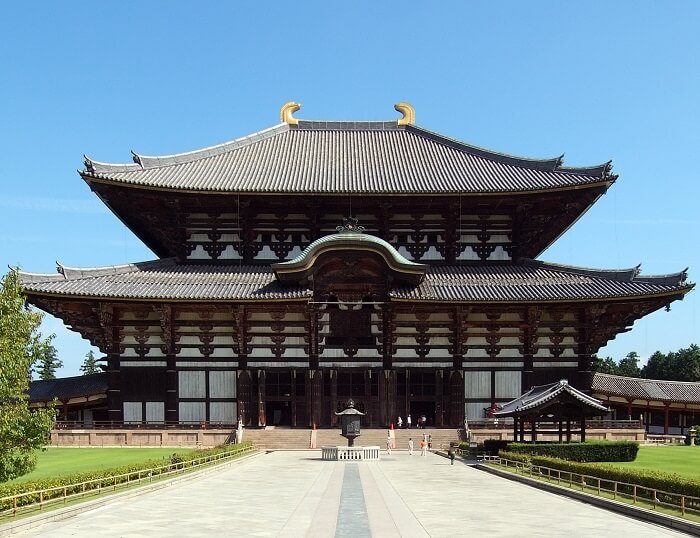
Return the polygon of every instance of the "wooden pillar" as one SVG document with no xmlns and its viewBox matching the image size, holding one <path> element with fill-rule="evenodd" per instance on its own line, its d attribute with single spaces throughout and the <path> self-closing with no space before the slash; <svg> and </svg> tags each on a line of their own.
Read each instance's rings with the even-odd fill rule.
<svg viewBox="0 0 700 538">
<path fill-rule="evenodd" d="M 397 407 L 397 375 L 395 370 L 384 371 L 386 380 L 386 391 L 387 413 L 389 422 L 393 422 L 397 420 L 398 416 Z"/>
<path fill-rule="evenodd" d="M 307 314 L 309 318 L 309 366 L 311 370 L 318 370 L 319 366 L 319 354 L 318 350 L 319 328 L 319 312 L 317 306 L 311 304 Z"/>
<path fill-rule="evenodd" d="M 365 403 L 365 416 L 360 418 L 364 419 L 365 426 L 372 427 L 374 426 L 373 407 L 373 399 L 371 393 L 371 376 L 372 374 L 371 369 L 367 368 L 364 372 L 364 397 L 363 399 Z"/>
<path fill-rule="evenodd" d="M 586 419 L 585 415 L 581 415 L 581 430 L 580 439 L 582 443 L 586 441 Z"/>
<path fill-rule="evenodd" d="M 559 443 L 562 443 L 563 441 L 563 424 L 561 420 L 559 420 L 558 423 L 558 429 L 559 439 Z"/>
<path fill-rule="evenodd" d="M 174 424 L 179 422 L 178 376 L 176 365 L 176 358 L 177 352 L 175 344 L 175 329 L 172 308 L 170 305 L 165 305 L 157 310 L 160 316 L 160 322 L 163 333 L 162 338 L 165 345 L 166 362 L 165 383 L 166 394 L 165 397 L 165 422 Z"/>
<path fill-rule="evenodd" d="M 518 417 L 514 415 L 513 420 L 513 441 L 516 442 L 518 441 Z"/>
<path fill-rule="evenodd" d="M 265 403 L 266 399 L 265 380 L 265 370 L 261 369 L 257 371 L 258 381 L 257 399 L 258 417 L 258 426 L 266 426 L 266 408 Z"/>
<path fill-rule="evenodd" d="M 382 328 L 382 350 L 383 370 L 392 370 L 393 346 L 393 316 L 392 307 L 388 305 L 383 305 L 381 310 Z"/>
<path fill-rule="evenodd" d="M 291 426 L 296 428 L 297 424 L 297 393 L 296 386 L 297 382 L 302 384 L 303 380 L 297 380 L 297 371 L 292 369 L 291 374 Z"/>
<path fill-rule="evenodd" d="M 627 402 L 627 420 L 632 420 L 632 402 L 633 401 L 629 400 Z"/>
<path fill-rule="evenodd" d="M 570 418 L 567 418 L 566 425 L 566 435 L 567 443 L 571 443 L 571 422 Z"/>
<path fill-rule="evenodd" d="M 525 417 L 521 415 L 519 424 L 520 434 L 520 442 L 524 442 L 525 440 L 525 433 L 524 429 Z"/>
<path fill-rule="evenodd" d="M 331 427 L 337 427 L 337 416 L 335 415 L 337 403 L 338 396 L 337 389 L 338 389 L 337 382 L 337 370 L 330 370 L 330 381 L 331 385 L 330 390 L 331 397 L 330 398 L 330 407 Z"/>
<path fill-rule="evenodd" d="M 664 435 L 668 435 L 669 433 L 669 418 L 670 406 L 668 403 L 664 403 Z"/>
<path fill-rule="evenodd" d="M 443 370 L 437 370 L 435 373 L 435 385 L 436 389 L 435 400 L 435 413 L 434 422 L 431 426 L 444 427 L 443 412 L 443 403 L 444 385 Z"/>
<path fill-rule="evenodd" d="M 307 401 L 310 401 L 310 427 L 321 425 L 322 419 L 323 384 L 323 376 L 321 370 L 313 370 L 309 372 L 310 382 L 309 384 L 310 388 L 307 393 Z"/>
<path fill-rule="evenodd" d="M 111 328 L 111 349 L 107 357 L 107 372 L 108 386 L 107 393 L 108 421 L 123 424 L 123 404 L 121 392 L 120 351 L 120 331 L 116 325 Z"/>
<path fill-rule="evenodd" d="M 536 425 L 537 423 L 536 416 L 533 415 L 531 418 L 531 441 L 534 445 L 536 443 L 537 437 Z"/>
</svg>

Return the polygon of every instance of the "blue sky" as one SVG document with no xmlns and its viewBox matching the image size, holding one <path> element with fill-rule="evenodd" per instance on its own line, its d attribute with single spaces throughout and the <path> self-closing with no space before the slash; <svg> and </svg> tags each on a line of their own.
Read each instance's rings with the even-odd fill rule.
<svg viewBox="0 0 700 538">
<path fill-rule="evenodd" d="M 393 104 L 403 100 L 414 104 L 418 125 L 459 139 L 503 152 L 532 157 L 565 156 L 566 165 L 592 165 L 612 159 L 619 180 L 577 224 L 540 258 L 552 262 L 602 268 L 631 267 L 641 263 L 644 274 L 666 274 L 690 266 L 690 281 L 700 279 L 697 152 L 700 147 L 700 2 L 577 2 L 295 2 L 120 2 L 109 3 L 81 2 L 14 2 L 5 6 L 0 21 L 0 263 L 38 272 L 54 272 L 56 259 L 69 266 L 99 266 L 146 260 L 154 256 L 102 205 L 76 173 L 85 154 L 104 162 L 130 162 L 130 149 L 149 156 L 186 151 L 230 140 L 275 125 L 283 102 L 296 99 L 304 107 L 296 116 L 309 119 L 395 119 Z M 643 319 L 600 352 L 618 359 L 634 349 L 645 359 L 656 350 L 668 351 L 700 342 L 697 291 L 683 301 Z M 75 375 L 90 344 L 48 316 L 43 331 L 57 334 L 56 344 L 65 366 L 58 375 Z"/>
</svg>

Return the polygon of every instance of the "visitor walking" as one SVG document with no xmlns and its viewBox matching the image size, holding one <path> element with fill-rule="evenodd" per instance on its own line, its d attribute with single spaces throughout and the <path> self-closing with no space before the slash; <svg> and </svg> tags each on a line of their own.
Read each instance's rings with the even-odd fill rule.
<svg viewBox="0 0 700 538">
<path fill-rule="evenodd" d="M 454 465 L 455 455 L 455 451 L 453 447 L 451 446 L 448 452 L 448 455 L 450 459 L 451 463 L 451 465 Z"/>
<path fill-rule="evenodd" d="M 407 428 L 410 429 L 411 427 L 411 423 L 412 421 L 410 413 L 407 417 Z"/>
<path fill-rule="evenodd" d="M 398 429 L 401 429 L 403 425 L 403 421 L 401 416 L 398 416 L 397 423 Z"/>
<path fill-rule="evenodd" d="M 410 439 L 409 437 L 408 446 L 408 452 L 412 457 L 413 452 L 414 444 L 411 437 Z"/>
<path fill-rule="evenodd" d="M 432 451 L 432 437 L 429 433 L 428 438 L 428 449 L 431 449 Z"/>
<path fill-rule="evenodd" d="M 421 452 L 421 456 L 427 456 L 427 442 L 424 438 L 420 443 Z"/>
<path fill-rule="evenodd" d="M 388 435 L 387 438 L 387 445 L 386 443 L 387 451 L 387 455 L 391 455 L 392 445 L 392 443 L 390 435 Z"/>
</svg>

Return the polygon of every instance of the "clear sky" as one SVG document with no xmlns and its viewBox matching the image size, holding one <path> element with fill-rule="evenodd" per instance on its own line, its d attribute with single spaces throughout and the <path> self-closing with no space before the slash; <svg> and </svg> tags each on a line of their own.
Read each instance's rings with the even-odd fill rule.
<svg viewBox="0 0 700 538">
<path fill-rule="evenodd" d="M 4 5 L 0 25 L 0 263 L 35 272 L 54 272 L 56 260 L 68 266 L 97 266 L 147 260 L 155 257 L 98 200 L 76 173 L 84 153 L 102 162 L 130 162 L 130 149 L 146 155 L 173 154 L 223 142 L 278 124 L 281 104 L 294 99 L 303 105 L 297 117 L 309 119 L 396 119 L 393 104 L 403 100 L 414 104 L 418 125 L 467 142 L 503 152 L 530 157 L 564 156 L 567 165 L 593 165 L 612 159 L 619 181 L 541 259 L 552 262 L 600 268 L 627 268 L 641 263 L 643 274 L 666 274 L 690 267 L 690 281 L 700 280 L 698 154 L 700 143 L 700 1 L 495 2 L 227 2 L 125 1 L 115 2 L 12 2 Z M 640 321 L 599 353 L 619 359 L 631 350 L 646 358 L 657 349 L 665 352 L 700 342 L 697 290 L 666 312 L 657 312 Z M 48 315 L 42 331 L 55 334 L 64 375 L 76 375 L 90 344 Z"/>
</svg>

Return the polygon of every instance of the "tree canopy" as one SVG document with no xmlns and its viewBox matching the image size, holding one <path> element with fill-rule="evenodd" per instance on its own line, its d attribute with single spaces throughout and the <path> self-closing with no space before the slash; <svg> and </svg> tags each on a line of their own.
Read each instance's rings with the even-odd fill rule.
<svg viewBox="0 0 700 538">
<path fill-rule="evenodd" d="M 691 382 L 700 382 L 700 346 L 692 343 L 688 348 L 684 348 L 664 354 L 658 350 L 652 354 L 645 365 L 640 369 L 639 364 L 639 355 L 635 352 L 629 352 L 618 364 L 611 356 L 604 359 L 593 357 L 592 367 L 595 372 L 632 377 L 639 377 L 647 379 L 652 379 Z"/>
<path fill-rule="evenodd" d="M 95 356 L 93 351 L 91 349 L 86 355 L 82 365 L 81 365 L 80 369 L 83 375 L 88 375 L 102 372 L 100 366 L 99 368 L 98 360 Z"/>
<path fill-rule="evenodd" d="M 30 411 L 28 407 L 28 392 L 31 365 L 46 344 L 38 330 L 43 314 L 32 311 L 25 303 L 16 271 L 10 271 L 0 282 L 0 482 L 12 479 L 32 470 L 35 464 L 35 450 L 43 446 L 47 441 L 55 417 L 53 409 Z"/>
<path fill-rule="evenodd" d="M 33 350 L 34 360 L 34 367 L 39 379 L 43 380 L 56 379 L 56 370 L 63 366 L 62 361 L 58 358 L 56 348 L 52 345 L 53 335 L 42 341 L 39 341 Z"/>
</svg>

